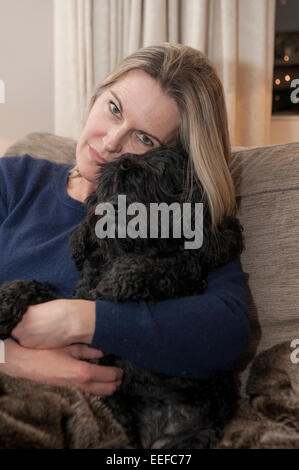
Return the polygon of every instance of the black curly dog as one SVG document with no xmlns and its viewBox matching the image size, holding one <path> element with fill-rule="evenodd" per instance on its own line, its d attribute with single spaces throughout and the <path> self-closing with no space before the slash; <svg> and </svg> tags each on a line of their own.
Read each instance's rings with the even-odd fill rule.
<svg viewBox="0 0 299 470">
<path fill-rule="evenodd" d="M 243 249 L 242 227 L 234 216 L 226 217 L 218 227 L 218 233 L 212 230 L 210 214 L 203 190 L 199 182 L 193 177 L 192 191 L 187 194 L 185 190 L 188 167 L 188 157 L 179 147 L 160 148 L 149 151 L 143 155 L 124 154 L 116 160 L 101 166 L 97 189 L 86 200 L 87 216 L 71 235 L 70 246 L 73 259 L 81 274 L 72 298 L 92 300 L 99 299 L 121 302 L 138 301 L 142 300 L 155 302 L 167 299 L 202 294 L 207 284 L 207 274 L 240 254 Z M 223 427 L 233 416 L 234 404 L 238 397 L 232 372 L 220 371 L 211 379 L 201 380 L 173 377 L 143 369 L 129 361 L 111 354 L 106 354 L 98 363 L 121 367 L 124 371 L 122 384 L 113 395 L 102 398 L 125 429 L 133 447 L 138 448 L 191 449 L 215 447 L 222 436 Z M 102 216 L 96 215 L 95 208 L 99 203 L 110 202 L 116 210 L 119 194 L 126 195 L 127 205 L 136 202 L 143 203 L 149 215 L 150 203 L 178 203 L 182 209 L 184 202 L 192 202 L 192 222 L 194 227 L 194 203 L 203 202 L 203 245 L 197 249 L 186 249 L 184 233 L 178 239 L 170 228 L 169 238 L 130 238 L 128 235 L 124 238 L 98 238 L 95 229 Z M 51 286 L 34 281 L 9 281 L 0 288 L 0 338 L 7 338 L 29 306 L 58 298 Z M 159 234 L 161 235 L 161 221 L 159 221 Z M 127 216 L 127 223 L 133 217 Z"/>
</svg>

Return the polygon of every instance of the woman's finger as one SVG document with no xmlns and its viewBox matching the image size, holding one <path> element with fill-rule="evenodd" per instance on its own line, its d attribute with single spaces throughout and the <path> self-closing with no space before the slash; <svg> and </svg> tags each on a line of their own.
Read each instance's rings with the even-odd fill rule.
<svg viewBox="0 0 299 470">
<path fill-rule="evenodd" d="M 120 383 L 123 375 L 123 369 L 113 366 L 99 365 L 83 361 L 79 361 L 76 365 L 76 377 L 75 382 L 80 389 L 85 391 L 94 390 L 92 393 L 98 394 L 99 390 L 106 395 L 112 394 Z M 98 358 L 103 356 L 103 352 L 89 347 L 85 345 L 77 344 L 64 348 L 69 350 L 72 356 L 76 359 L 85 359 Z"/>
<path fill-rule="evenodd" d="M 78 386 L 79 389 L 84 392 L 102 396 L 111 395 L 114 393 L 121 383 L 121 381 L 115 381 L 117 382 L 108 383 L 104 383 L 90 382 L 92 383 L 82 385 L 82 384 Z"/>
<path fill-rule="evenodd" d="M 65 349 L 69 351 L 74 358 L 79 359 L 89 359 L 100 358 L 104 356 L 103 352 L 97 349 L 93 348 L 90 347 L 84 344 L 75 344 L 65 347 Z"/>
<path fill-rule="evenodd" d="M 86 378 L 85 383 L 99 382 L 110 383 L 116 382 L 122 379 L 123 373 L 123 369 L 113 366 L 99 365 L 95 364 L 87 363 L 83 365 L 86 370 Z"/>
</svg>

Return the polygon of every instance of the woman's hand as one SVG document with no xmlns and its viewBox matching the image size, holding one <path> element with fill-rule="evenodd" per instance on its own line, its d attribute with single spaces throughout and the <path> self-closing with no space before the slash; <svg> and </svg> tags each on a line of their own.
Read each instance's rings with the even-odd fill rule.
<svg viewBox="0 0 299 470">
<path fill-rule="evenodd" d="M 103 357 L 103 353 L 100 351 L 81 344 L 77 344 L 63 348 L 54 350 L 36 350 L 25 348 L 21 346 L 11 339 L 5 340 L 5 363 L 0 363 L 0 371 L 12 376 L 25 378 L 40 382 L 65 386 L 71 386 L 96 395 L 109 395 L 113 394 L 121 382 L 123 371 L 119 368 L 92 364 L 79 359 L 90 359 Z"/>
<path fill-rule="evenodd" d="M 76 299 L 59 299 L 35 305 L 29 306 L 21 321 L 17 325 L 12 332 L 12 336 L 17 339 L 22 346 L 29 348 L 45 349 L 60 348 L 76 343 L 91 343 L 95 327 L 95 302 L 86 300 Z"/>
</svg>

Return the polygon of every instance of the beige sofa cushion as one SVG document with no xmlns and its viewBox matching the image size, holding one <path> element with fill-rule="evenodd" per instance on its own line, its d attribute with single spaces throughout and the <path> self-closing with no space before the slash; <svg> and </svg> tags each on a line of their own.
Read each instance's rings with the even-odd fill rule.
<svg viewBox="0 0 299 470">
<path fill-rule="evenodd" d="M 238 206 L 238 215 L 244 228 L 246 250 L 242 253 L 241 260 L 244 271 L 249 274 L 250 302 L 250 311 L 253 337 L 247 357 L 240 366 L 243 371 L 241 375 L 244 391 L 244 385 L 248 372 L 248 362 L 253 355 L 280 342 L 287 341 L 291 342 L 295 338 L 299 338 L 299 260 L 298 251 L 299 229 L 299 143 L 294 143 L 243 150 L 234 154 L 231 163 L 231 170 L 235 183 Z"/>
<path fill-rule="evenodd" d="M 34 157 L 48 159 L 48 160 L 60 163 L 73 163 L 75 160 L 76 143 L 74 140 L 47 133 L 35 132 L 37 133 L 32 133 L 17 141 L 5 150 L 4 156 L 20 156 L 24 154 L 28 154 Z"/>
</svg>

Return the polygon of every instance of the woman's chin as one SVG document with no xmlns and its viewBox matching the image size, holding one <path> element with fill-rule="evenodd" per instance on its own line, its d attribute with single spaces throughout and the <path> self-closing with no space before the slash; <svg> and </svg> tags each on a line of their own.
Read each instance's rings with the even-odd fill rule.
<svg viewBox="0 0 299 470">
<path fill-rule="evenodd" d="M 96 185 L 99 175 L 99 169 L 100 168 L 89 165 L 84 165 L 80 166 L 80 164 L 78 167 L 81 175 L 84 179 L 91 183 Z"/>
</svg>

